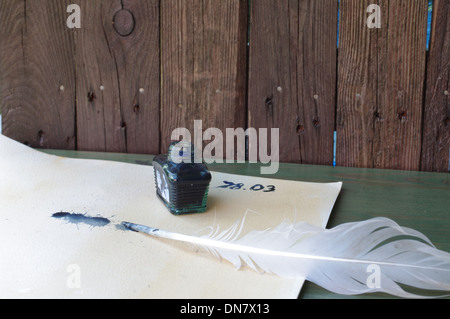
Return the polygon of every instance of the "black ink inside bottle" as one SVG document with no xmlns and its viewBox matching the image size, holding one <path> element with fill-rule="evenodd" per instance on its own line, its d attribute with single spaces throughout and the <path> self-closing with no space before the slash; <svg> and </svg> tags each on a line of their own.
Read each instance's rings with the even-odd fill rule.
<svg viewBox="0 0 450 319">
<path fill-rule="evenodd" d="M 194 147 L 191 143 L 183 142 L 175 142 L 170 145 L 168 153 L 156 156 L 153 161 L 157 196 L 162 200 L 171 213 L 176 215 L 205 212 L 207 208 L 207 199 L 211 175 L 206 165 L 201 161 L 196 161 L 194 154 Z"/>
</svg>

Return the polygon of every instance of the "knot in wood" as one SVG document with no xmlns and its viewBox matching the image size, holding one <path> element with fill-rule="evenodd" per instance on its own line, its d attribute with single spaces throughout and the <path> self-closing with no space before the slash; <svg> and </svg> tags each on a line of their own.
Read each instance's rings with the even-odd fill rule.
<svg viewBox="0 0 450 319">
<path fill-rule="evenodd" d="M 313 120 L 313 123 L 314 127 L 318 128 L 319 126 L 320 128 L 320 119 L 317 117 L 316 116 Z"/>
<path fill-rule="evenodd" d="M 401 110 L 399 111 L 398 111 L 397 115 L 398 121 L 399 119 L 401 123 L 405 123 L 407 120 L 407 111 L 405 110 Z"/>
<path fill-rule="evenodd" d="M 130 11 L 126 9 L 120 9 L 114 16 L 113 21 L 113 25 L 116 32 L 121 36 L 128 36 L 134 31 L 135 25 L 135 20 L 134 16 L 131 11 Z"/>
<path fill-rule="evenodd" d="M 445 121 L 444 122 L 446 127 L 449 128 L 450 128 L 450 117 L 446 117 Z"/>
<path fill-rule="evenodd" d="M 302 135 L 303 134 L 305 130 L 304 125 L 299 125 L 301 124 L 297 125 L 296 131 L 298 135 Z"/>
<path fill-rule="evenodd" d="M 266 107 L 270 107 L 269 108 L 273 107 L 273 95 L 270 95 L 269 97 L 268 95 L 265 101 L 265 103 Z"/>
<path fill-rule="evenodd" d="M 94 102 L 94 101 L 96 97 L 94 92 L 93 91 L 89 91 L 87 95 L 89 103 L 90 102 Z"/>
</svg>

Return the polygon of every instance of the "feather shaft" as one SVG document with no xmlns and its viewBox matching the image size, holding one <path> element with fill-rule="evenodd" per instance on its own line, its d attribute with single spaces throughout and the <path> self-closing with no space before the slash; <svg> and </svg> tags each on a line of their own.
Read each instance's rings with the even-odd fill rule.
<svg viewBox="0 0 450 319">
<path fill-rule="evenodd" d="M 447 271 L 450 277 L 450 269 L 443 269 L 435 267 L 419 266 L 415 265 L 380 261 L 332 257 L 298 253 L 294 252 L 281 251 L 247 246 L 230 242 L 220 241 L 213 239 L 193 236 L 181 234 L 160 229 L 138 224 L 127 222 L 123 222 L 124 226 L 134 231 L 144 233 L 155 237 L 169 239 L 194 244 L 203 247 L 222 249 L 250 254 L 256 254 L 276 257 L 295 258 L 303 259 L 327 261 L 347 263 L 352 263 L 370 265 L 375 263 L 380 266 L 389 266 L 426 269 L 430 270 Z"/>
</svg>

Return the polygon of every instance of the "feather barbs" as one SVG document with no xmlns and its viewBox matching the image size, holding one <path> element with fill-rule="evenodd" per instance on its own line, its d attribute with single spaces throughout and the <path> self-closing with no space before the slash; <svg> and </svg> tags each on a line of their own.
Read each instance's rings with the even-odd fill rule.
<svg viewBox="0 0 450 319">
<path fill-rule="evenodd" d="M 412 229 L 400 226 L 392 220 L 385 218 L 375 218 L 364 221 L 343 224 L 330 229 L 323 229 L 304 222 L 295 223 L 283 222 L 273 228 L 249 232 L 241 236 L 244 220 L 237 222 L 224 231 L 215 230 L 204 236 L 190 236 L 128 223 L 123 224 L 129 228 L 156 236 L 186 242 L 204 248 L 214 256 L 227 260 L 239 268 L 244 264 L 257 271 L 272 273 L 283 277 L 307 279 L 335 293 L 351 295 L 372 292 L 383 292 L 402 297 L 424 297 L 407 292 L 400 285 L 405 285 L 427 290 L 450 291 L 450 254 L 437 249 L 426 236 Z"/>
</svg>

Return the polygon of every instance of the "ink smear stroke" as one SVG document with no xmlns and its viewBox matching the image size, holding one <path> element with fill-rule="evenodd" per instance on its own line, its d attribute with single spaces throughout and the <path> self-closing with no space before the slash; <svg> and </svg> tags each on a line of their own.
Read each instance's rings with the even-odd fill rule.
<svg viewBox="0 0 450 319">
<path fill-rule="evenodd" d="M 89 226 L 92 228 L 99 227 L 103 227 L 108 225 L 111 223 L 110 219 L 98 215 L 96 216 L 89 216 L 85 214 L 76 213 L 62 212 L 57 212 L 52 215 L 53 218 L 61 219 L 65 221 L 70 224 L 74 224 L 78 227 L 79 224 L 84 224 Z M 120 223 L 115 225 L 116 230 L 129 231 L 126 227 Z"/>
<path fill-rule="evenodd" d="M 109 224 L 110 224 L 110 220 L 104 217 L 99 216 L 91 217 L 93 216 L 88 216 L 85 214 L 73 213 L 63 212 L 53 213 L 52 217 L 65 220 L 67 223 L 74 224 L 78 226 L 80 224 L 85 224 L 92 227 L 92 228 L 97 227 L 103 227 Z"/>
</svg>

